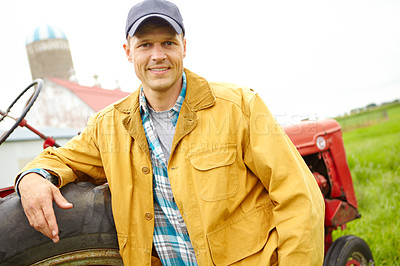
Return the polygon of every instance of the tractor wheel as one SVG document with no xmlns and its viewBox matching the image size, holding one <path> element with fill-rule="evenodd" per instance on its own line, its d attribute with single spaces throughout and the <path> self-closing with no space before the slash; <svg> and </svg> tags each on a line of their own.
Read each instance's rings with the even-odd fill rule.
<svg viewBox="0 0 400 266">
<path fill-rule="evenodd" d="M 24 212 L 18 196 L 14 193 L 0 200 L 0 265 L 29 265 L 33 264 L 50 265 L 123 265 L 119 253 L 117 237 L 111 209 L 111 198 L 108 185 L 96 186 L 90 183 L 70 183 L 61 189 L 63 196 L 75 206 L 71 209 L 67 210 L 60 209 L 55 203 L 54 208 L 59 228 L 60 241 L 56 244 L 30 226 Z"/>
<path fill-rule="evenodd" d="M 358 237 L 351 235 L 346 235 L 339 238 L 335 241 L 329 249 L 325 257 L 323 266 L 349 266 L 353 265 L 356 266 L 360 265 L 364 266 L 370 265 L 374 265 L 373 257 L 370 249 L 366 242 L 362 239 Z"/>
</svg>

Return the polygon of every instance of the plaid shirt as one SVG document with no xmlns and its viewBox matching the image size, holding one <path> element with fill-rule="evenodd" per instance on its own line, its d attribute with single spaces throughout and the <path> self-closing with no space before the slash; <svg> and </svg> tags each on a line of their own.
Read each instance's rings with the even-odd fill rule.
<svg viewBox="0 0 400 266">
<path fill-rule="evenodd" d="M 151 159 L 153 170 L 153 185 L 155 220 L 155 224 L 153 238 L 154 245 L 163 265 L 197 265 L 195 254 L 187 230 L 186 226 L 173 197 L 172 191 L 168 177 L 167 168 L 167 159 L 164 155 L 147 106 L 147 101 L 141 87 L 140 98 L 140 102 L 142 123 L 150 149 Z M 186 94 L 186 76 L 183 71 L 183 85 L 179 96 L 174 106 L 169 110 L 169 114 L 172 124 L 175 129 L 182 104 Z"/>
</svg>

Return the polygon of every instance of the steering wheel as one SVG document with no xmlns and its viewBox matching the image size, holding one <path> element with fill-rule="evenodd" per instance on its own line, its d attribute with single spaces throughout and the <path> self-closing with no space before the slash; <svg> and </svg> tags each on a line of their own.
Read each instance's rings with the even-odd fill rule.
<svg viewBox="0 0 400 266">
<path fill-rule="evenodd" d="M 0 122 L 7 116 L 11 109 L 18 100 L 32 87 L 36 85 L 36 86 L 33 93 L 25 107 L 22 112 L 20 117 L 16 119 L 15 118 L 15 123 L 11 126 L 9 130 L 3 133 L 3 134 L 0 138 L 0 145 L 5 141 L 14 130 L 18 127 L 25 117 L 38 97 L 41 90 L 43 86 L 43 81 L 40 79 L 36 79 L 24 90 L 20 93 L 20 94 L 11 104 L 7 109 L 5 113 L 4 113 L 0 111 Z"/>
</svg>

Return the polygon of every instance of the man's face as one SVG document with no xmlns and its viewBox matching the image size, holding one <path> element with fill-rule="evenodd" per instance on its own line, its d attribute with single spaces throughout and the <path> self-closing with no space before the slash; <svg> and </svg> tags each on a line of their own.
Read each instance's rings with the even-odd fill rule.
<svg viewBox="0 0 400 266">
<path fill-rule="evenodd" d="M 138 32 L 130 39 L 129 44 L 124 46 L 128 60 L 134 64 L 136 75 L 142 82 L 145 93 L 150 90 L 154 92 L 166 92 L 174 90 L 180 90 L 181 86 L 181 81 L 183 70 L 183 61 L 186 51 L 186 43 L 182 36 L 177 34 L 171 27 L 164 26 L 162 27 L 146 29 Z"/>
</svg>

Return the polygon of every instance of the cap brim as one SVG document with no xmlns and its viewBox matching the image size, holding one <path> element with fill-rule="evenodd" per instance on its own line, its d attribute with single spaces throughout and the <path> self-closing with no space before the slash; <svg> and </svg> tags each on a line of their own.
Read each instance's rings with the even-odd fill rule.
<svg viewBox="0 0 400 266">
<path fill-rule="evenodd" d="M 137 20 L 132 26 L 128 33 L 128 35 L 132 37 L 135 33 L 139 26 L 146 20 L 153 17 L 156 17 L 164 19 L 166 21 L 173 27 L 177 34 L 181 34 L 182 33 L 182 29 L 180 25 L 174 20 L 167 16 L 160 14 L 149 14 Z"/>
</svg>

